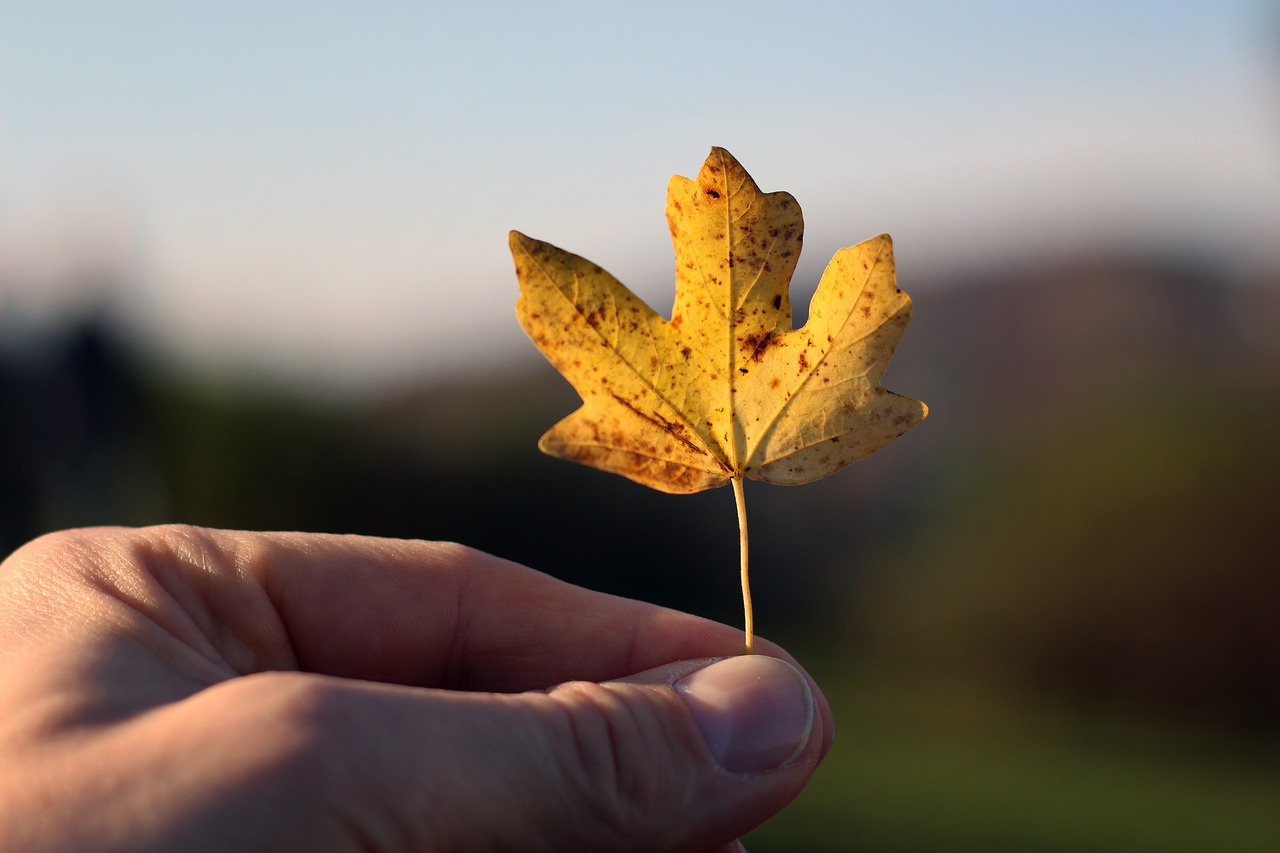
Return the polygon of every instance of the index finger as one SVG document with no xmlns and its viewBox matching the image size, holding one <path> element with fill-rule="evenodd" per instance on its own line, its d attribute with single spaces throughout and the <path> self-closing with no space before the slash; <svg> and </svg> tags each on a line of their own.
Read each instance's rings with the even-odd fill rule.
<svg viewBox="0 0 1280 853">
<path fill-rule="evenodd" d="M 183 552 L 195 549 L 206 555 L 205 571 L 221 569 L 256 583 L 274 607 L 300 669 L 339 676 L 447 689 L 514 691 L 543 688 L 568 680 L 609 680 L 684 659 L 735 655 L 743 650 L 743 635 L 738 629 L 663 607 L 583 589 L 508 561 L 456 544 L 342 535 L 177 529 L 162 536 L 186 539 Z M 764 642 L 760 650 L 791 661 L 788 654 Z"/>
</svg>

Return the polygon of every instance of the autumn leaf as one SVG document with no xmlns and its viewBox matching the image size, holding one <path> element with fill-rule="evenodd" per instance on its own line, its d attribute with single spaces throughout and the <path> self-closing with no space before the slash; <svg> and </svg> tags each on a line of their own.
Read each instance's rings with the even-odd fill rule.
<svg viewBox="0 0 1280 853">
<path fill-rule="evenodd" d="M 668 187 L 667 218 L 676 252 L 676 297 L 670 320 L 663 318 L 599 265 L 514 231 L 509 238 L 521 289 L 516 311 L 525 332 L 582 397 L 583 406 L 550 429 L 538 444 L 545 453 L 611 471 L 665 492 L 689 493 L 733 482 L 743 529 L 743 567 L 745 596 L 745 520 L 741 484 L 744 477 L 782 484 L 799 484 L 818 479 L 873 452 L 923 419 L 928 409 L 920 402 L 887 391 L 879 383 L 912 312 L 910 298 L 897 288 L 891 241 L 885 234 L 837 252 L 818 283 L 804 327 L 792 329 L 789 286 L 801 249 L 803 222 L 800 207 L 788 192 L 763 193 L 729 152 L 715 147 L 695 179 L 673 176 Z"/>
</svg>

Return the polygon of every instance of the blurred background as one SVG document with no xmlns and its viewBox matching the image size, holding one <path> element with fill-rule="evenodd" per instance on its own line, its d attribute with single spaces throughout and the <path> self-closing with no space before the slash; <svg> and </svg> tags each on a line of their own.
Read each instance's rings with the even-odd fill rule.
<svg viewBox="0 0 1280 853">
<path fill-rule="evenodd" d="M 172 522 L 457 539 L 585 585 L 739 623 L 736 522 L 729 490 L 676 498 L 538 454 L 536 438 L 578 400 L 519 331 L 506 233 L 513 227 L 593 259 L 665 312 L 673 295 L 663 194 L 670 174 L 694 175 L 711 144 L 730 148 L 765 190 L 789 189 L 807 214 L 806 250 L 792 290 L 798 319 L 833 251 L 888 230 L 916 311 L 885 384 L 931 405 L 928 421 L 868 459 L 804 488 L 748 486 L 758 629 L 795 652 L 824 685 L 836 709 L 839 740 L 808 791 L 747 841 L 751 851 L 1214 851 L 1280 849 L 1280 521 L 1280 6 L 1264 2 L 751 3 L 539 4 L 35 2 L 0 2 L 0 551 L 60 526 Z"/>
</svg>

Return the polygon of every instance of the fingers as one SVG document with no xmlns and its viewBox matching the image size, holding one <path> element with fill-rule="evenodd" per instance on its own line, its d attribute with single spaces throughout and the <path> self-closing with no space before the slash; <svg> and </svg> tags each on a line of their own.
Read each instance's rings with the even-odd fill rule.
<svg viewBox="0 0 1280 853">
<path fill-rule="evenodd" d="M 740 630 L 657 606 L 582 589 L 502 559 L 455 544 L 319 534 L 237 532 L 174 526 L 81 533 L 111 540 L 96 546 L 148 575 L 140 586 L 159 588 L 209 635 L 226 639 L 221 648 L 243 672 L 295 668 L 331 675 L 419 686 L 506 691 L 538 689 L 573 678 L 597 681 L 619 677 L 674 660 L 740 654 L 743 640 Z M 164 621 L 161 599 L 146 610 L 151 621 Z M 762 651 L 786 658 L 786 653 L 764 642 Z"/>
<path fill-rule="evenodd" d="M 307 849 L 719 850 L 782 807 L 800 790 L 831 741 L 830 710 L 814 684 L 797 667 L 762 655 L 691 661 L 682 658 L 737 653 L 742 638 L 737 630 L 641 603 L 596 594 L 459 546 L 350 537 L 154 528 L 79 532 L 42 541 L 14 556 L 0 575 L 9 599 L 26 589 L 60 637 L 73 625 L 114 632 L 158 660 L 221 654 L 240 673 L 299 666 L 363 681 L 273 672 L 226 680 L 103 728 L 97 773 L 68 744 L 58 753 L 85 771 L 74 778 L 109 785 L 92 799 L 113 804 L 95 814 L 129 838 L 142 831 L 158 849 L 191 849 L 185 841 L 214 838 L 227 850 L 250 844 L 256 824 L 310 832 Z M 525 693 L 483 693 L 371 684 L 368 680 L 502 691 L 549 688 Z M 56 761 L 36 765 L 56 789 Z M 30 796 L 42 798 L 39 774 L 30 777 Z M 106 836 L 84 821 L 85 838 Z"/>
<path fill-rule="evenodd" d="M 673 660 L 740 653 L 743 639 L 738 630 L 654 605 L 589 591 L 473 549 L 444 543 L 283 534 L 234 534 L 243 538 L 239 547 L 248 571 L 261 577 L 286 626 L 304 669 L 341 675 L 437 687 L 508 691 L 542 688 L 572 678 L 600 680 L 622 676 Z"/>
<path fill-rule="evenodd" d="M 291 668 L 364 680 L 464 690 L 514 691 L 545 688 L 571 679 L 603 682 L 679 660 L 734 655 L 741 651 L 743 637 L 737 629 L 648 604 L 584 590 L 515 564 L 461 546 L 438 543 L 302 533 L 253 533 L 174 527 L 77 531 L 37 542 L 14 557 L 37 562 L 31 573 L 43 577 L 52 563 L 67 571 L 91 563 L 86 582 L 96 593 L 128 599 L 127 614 L 144 614 L 148 629 L 161 624 L 187 648 L 220 654 L 239 673 Z M 760 652 L 791 661 L 785 651 L 761 641 Z M 102 612 L 101 608 L 60 617 L 82 621 Z M 819 711 L 829 725 L 829 710 L 820 702 Z"/>
<path fill-rule="evenodd" d="M 324 815 L 326 833 L 354 839 L 368 849 L 423 849 L 707 851 L 721 848 L 773 815 L 798 793 L 817 765 L 827 733 L 810 685 L 795 668 L 777 659 L 756 656 L 674 664 L 621 681 L 567 683 L 548 691 L 517 694 L 468 694 L 286 676 L 241 679 L 185 702 L 187 713 L 216 702 L 239 709 L 256 704 L 249 694 L 260 690 L 299 746 L 284 756 L 284 765 L 295 760 L 306 797 L 281 800 L 269 810 L 278 822 L 293 823 L 292 809 L 305 807 Z M 282 772 L 274 775 L 297 797 L 297 786 Z M 305 748 L 320 741 L 326 750 Z"/>
<path fill-rule="evenodd" d="M 811 776 L 828 735 L 805 678 L 784 661 L 758 656 L 674 664 L 618 682 L 571 682 L 546 692 L 479 694 L 376 685 L 302 674 L 270 673 L 231 680 L 87 738 L 28 754 L 0 804 L 0 814 L 21 820 L 0 820 L 0 845 L 7 849 L 115 849 L 148 850 L 305 849 L 314 851 L 475 849 L 488 850 L 732 851 L 734 840 L 785 807 Z"/>
</svg>

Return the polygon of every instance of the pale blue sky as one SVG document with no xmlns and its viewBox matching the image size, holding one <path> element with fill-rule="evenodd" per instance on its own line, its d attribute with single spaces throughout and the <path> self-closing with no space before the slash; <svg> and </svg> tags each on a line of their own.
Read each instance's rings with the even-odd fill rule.
<svg viewBox="0 0 1280 853">
<path fill-rule="evenodd" d="M 694 174 L 711 144 L 730 148 L 766 190 L 788 189 L 804 207 L 808 231 L 796 289 L 805 298 L 833 250 L 886 230 L 894 235 L 904 285 L 1036 255 L 1128 246 L 1206 250 L 1232 255 L 1242 267 L 1280 266 L 1280 8 L 1264 2 L 750 3 L 574 3 L 78 2 L 0 0 L 0 329 L 85 297 L 72 282 L 79 264 L 119 266 L 127 280 L 111 295 L 137 334 L 186 359 L 320 380 L 364 381 L 453 368 L 464 361 L 537 360 L 512 317 L 516 288 L 504 236 L 513 227 L 600 262 L 665 312 L 672 297 L 663 195 L 671 173 Z"/>
</svg>

